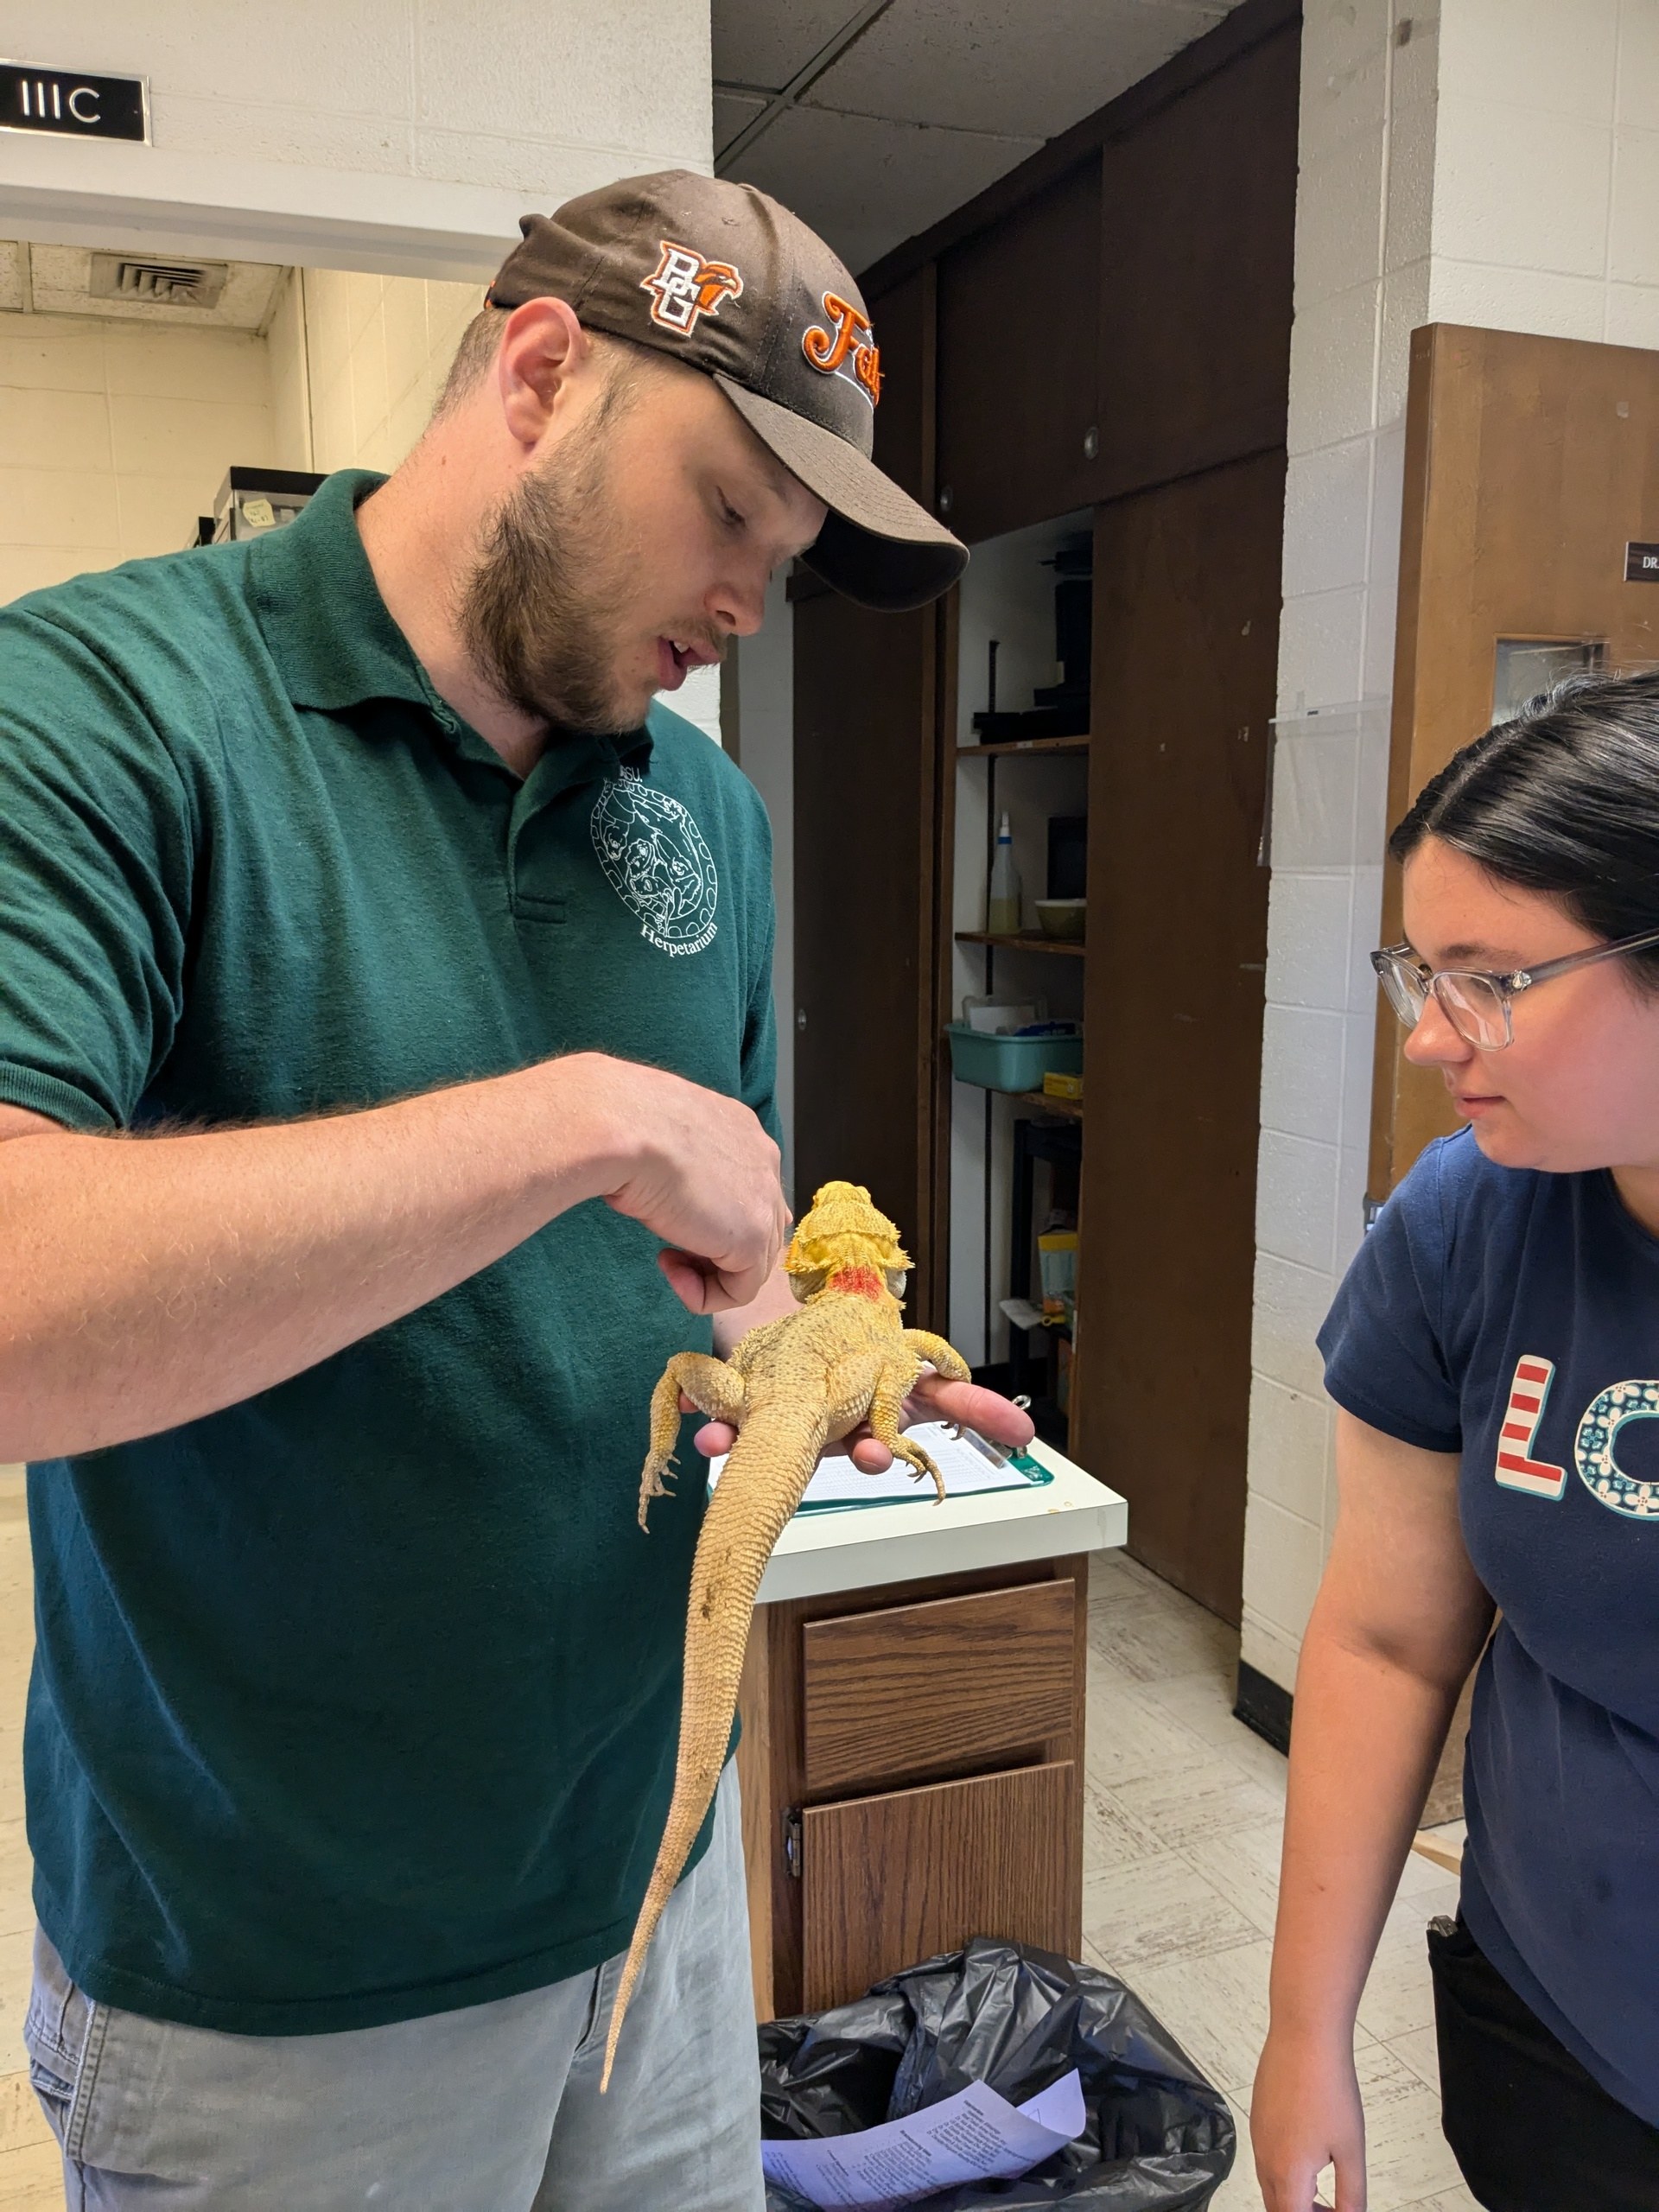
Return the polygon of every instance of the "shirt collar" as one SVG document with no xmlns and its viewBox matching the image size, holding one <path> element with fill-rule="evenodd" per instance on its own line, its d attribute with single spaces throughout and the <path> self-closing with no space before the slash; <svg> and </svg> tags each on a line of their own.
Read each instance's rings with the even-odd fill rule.
<svg viewBox="0 0 1659 2212">
<path fill-rule="evenodd" d="M 296 706 L 335 711 L 378 698 L 399 698 L 429 707 L 432 689 L 379 594 L 355 521 L 355 507 L 385 479 L 368 471 L 347 470 L 329 475 L 293 523 L 256 541 L 249 554 L 254 613 L 289 696 Z"/>
<path fill-rule="evenodd" d="M 358 505 L 387 480 L 366 470 L 340 470 L 327 477 L 294 522 L 257 540 L 250 549 L 251 591 L 255 616 L 290 699 L 297 706 L 334 713 L 378 699 L 403 700 L 427 709 L 450 736 L 473 732 L 439 697 L 380 594 L 354 518 Z M 622 760 L 640 766 L 652 750 L 650 731 L 643 726 L 607 741 Z"/>
</svg>

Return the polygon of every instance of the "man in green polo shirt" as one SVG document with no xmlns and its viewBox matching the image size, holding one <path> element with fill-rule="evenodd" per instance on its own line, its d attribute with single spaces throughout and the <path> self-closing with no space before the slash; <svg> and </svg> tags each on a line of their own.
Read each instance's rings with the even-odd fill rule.
<svg viewBox="0 0 1659 2212">
<path fill-rule="evenodd" d="M 688 1480 L 645 1541 L 633 1522 L 649 1389 L 666 1358 L 782 1310 L 767 828 L 753 791 L 709 741 L 652 699 L 759 622 L 768 575 L 795 555 L 871 605 L 918 605 L 960 572 L 963 550 L 868 461 L 880 365 L 858 292 L 818 239 L 758 193 L 677 173 L 616 186 L 524 226 L 423 442 L 392 478 L 339 474 L 285 531 L 80 579 L 0 613 L 0 1455 L 28 1459 L 39 1627 L 24 1751 L 40 1935 L 27 2040 L 79 2203 L 148 2211 L 750 2212 L 762 2202 L 742 1887 L 731 1786 L 657 1940 L 609 2095 L 596 2094 L 602 2027 L 671 1789 L 683 1615 L 702 1487 Z M 1023 1418 L 985 1393 L 934 1386 L 934 1403 L 1019 1441 Z"/>
</svg>

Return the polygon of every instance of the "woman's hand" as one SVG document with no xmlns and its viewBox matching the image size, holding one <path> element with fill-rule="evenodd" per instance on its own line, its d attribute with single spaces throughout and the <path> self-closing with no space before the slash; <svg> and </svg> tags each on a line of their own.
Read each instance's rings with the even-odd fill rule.
<svg viewBox="0 0 1659 2212">
<path fill-rule="evenodd" d="M 1024 1448 L 1034 1437 L 1034 1427 L 1027 1413 L 993 1391 L 970 1382 L 947 1381 L 928 1370 L 920 1377 L 905 1405 L 900 1424 L 903 1428 L 930 1421 L 944 1421 L 972 1428 L 988 1440 L 1012 1449 Z M 830 1452 L 847 1452 L 861 1471 L 874 1475 L 886 1472 L 893 1464 L 891 1453 L 861 1427 L 840 1443 L 828 1447 Z M 697 1450 L 709 1459 L 729 1452 L 736 1433 L 728 1425 L 709 1420 L 696 1431 L 694 1440 Z M 696 1411 L 689 1400 L 682 1399 L 683 1412 Z"/>
<path fill-rule="evenodd" d="M 1269 2032 L 1256 2072 L 1250 2110 L 1250 2132 L 1258 2179 L 1268 2212 L 1306 2212 L 1320 2202 L 1316 2186 L 1320 2171 L 1333 2163 L 1336 2169 L 1335 2212 L 1365 2212 L 1366 2191 L 1363 2114 L 1350 2038 L 1341 2043 L 1276 2029 Z"/>
</svg>

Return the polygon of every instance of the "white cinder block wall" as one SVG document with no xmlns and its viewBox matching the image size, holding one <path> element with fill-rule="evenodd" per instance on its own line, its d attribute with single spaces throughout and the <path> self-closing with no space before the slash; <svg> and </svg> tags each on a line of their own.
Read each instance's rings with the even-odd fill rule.
<svg viewBox="0 0 1659 2212">
<path fill-rule="evenodd" d="M 288 373 L 287 353 L 302 340 L 310 417 L 311 466 L 322 472 L 354 465 L 389 472 L 404 457 L 425 426 L 462 331 L 482 303 L 483 285 L 315 269 L 294 272 L 289 288 L 303 302 L 303 322 L 272 323 L 273 372 L 279 381 Z"/>
<path fill-rule="evenodd" d="M 3 48 L 12 59 L 149 75 L 155 143 L 147 147 L 29 137 L 0 137 L 0 234 L 105 244 L 83 233 L 110 210 L 123 210 L 155 245 L 229 251 L 238 257 L 484 279 L 526 207 L 544 208 L 621 174 L 680 164 L 707 169 L 712 158 L 709 0 L 607 0 L 604 6 L 547 6 L 524 0 L 294 0 L 276 8 L 254 0 L 79 0 L 67 48 L 58 10 L 37 4 L 9 9 Z"/>
<path fill-rule="evenodd" d="M 232 462 L 265 464 L 273 459 L 272 400 L 266 344 L 256 335 L 200 328 L 165 329 L 130 321 L 38 314 L 0 315 L 0 602 L 119 560 L 183 549 Z"/>
<path fill-rule="evenodd" d="M 1429 320 L 1659 346 L 1659 0 L 1306 0 L 1275 791 L 1260 1162 L 1243 1658 L 1287 1688 L 1334 1522 L 1332 1423 L 1312 1338 L 1362 1232 L 1376 988 L 1366 959 L 1378 930 L 1409 333 Z"/>
</svg>

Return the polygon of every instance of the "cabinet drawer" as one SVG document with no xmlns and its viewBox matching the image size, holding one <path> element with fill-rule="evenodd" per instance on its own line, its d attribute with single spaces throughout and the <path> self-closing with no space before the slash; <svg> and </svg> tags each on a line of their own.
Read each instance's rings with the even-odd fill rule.
<svg viewBox="0 0 1659 2212">
<path fill-rule="evenodd" d="M 1079 1723 L 1078 1626 L 1076 1583 L 1065 1578 L 811 1622 L 803 1629 L 804 1783 L 814 1796 L 933 1772 L 993 1764 L 1012 1752 L 1069 1737 Z"/>
</svg>

